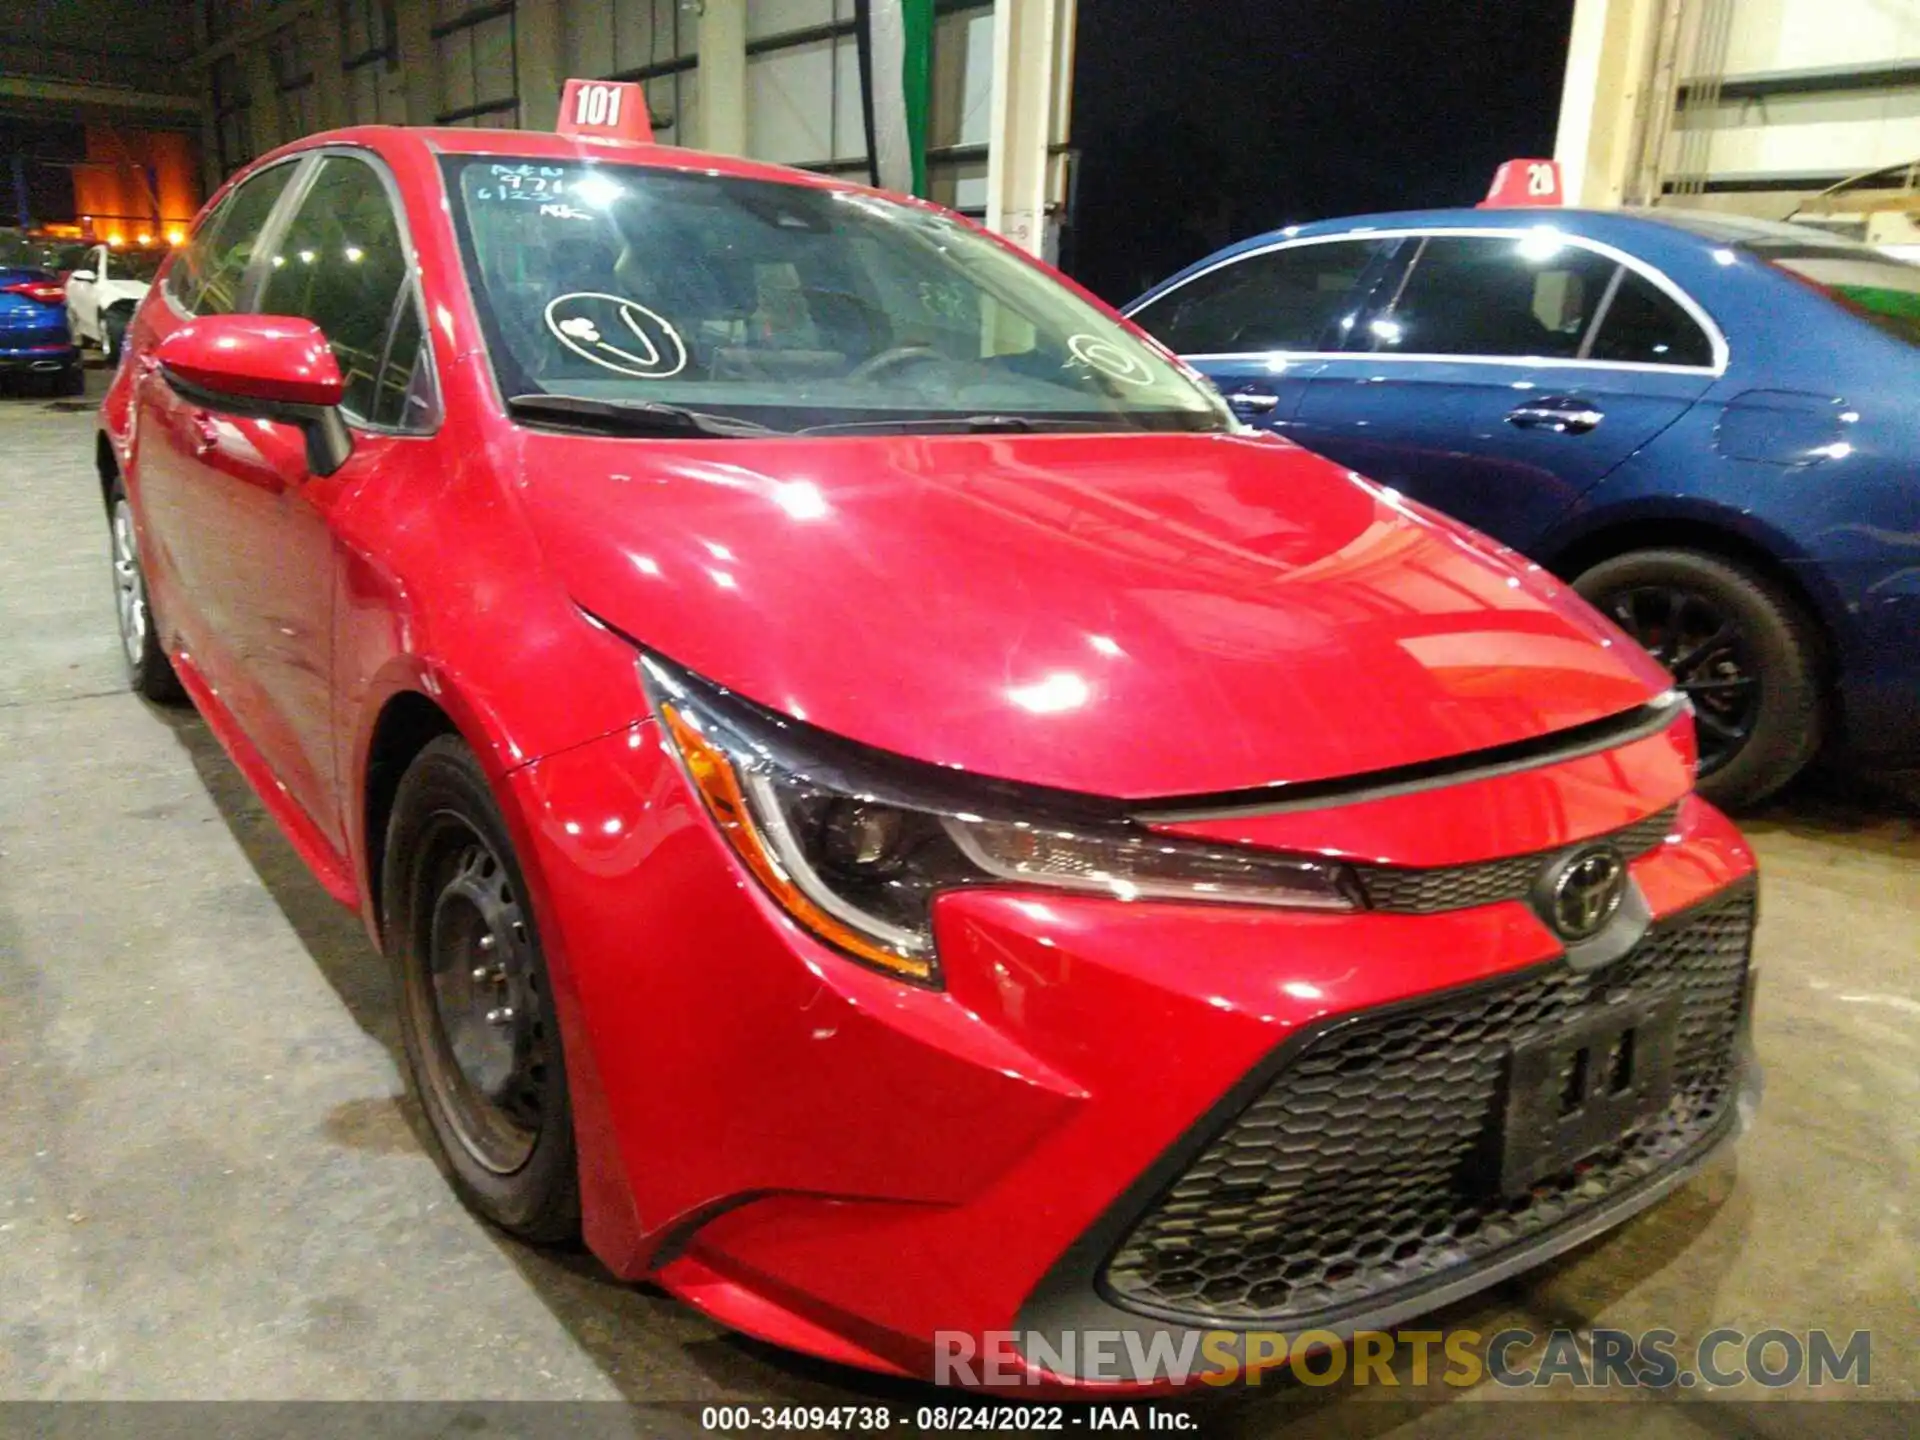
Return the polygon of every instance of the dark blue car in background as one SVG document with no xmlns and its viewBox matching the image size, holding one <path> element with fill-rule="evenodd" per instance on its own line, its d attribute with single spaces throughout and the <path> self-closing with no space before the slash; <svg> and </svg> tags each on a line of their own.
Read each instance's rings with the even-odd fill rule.
<svg viewBox="0 0 1920 1440">
<path fill-rule="evenodd" d="M 0 239 L 0 384 L 21 379 L 59 394 L 80 394 L 85 389 L 81 355 L 69 332 L 64 287 L 56 273 L 9 257 L 9 247 Z"/>
<path fill-rule="evenodd" d="M 1920 761 L 1920 268 L 1810 229 L 1687 212 L 1452 210 L 1379 215 L 1290 227 L 1226 249 L 1174 276 L 1126 308 L 1133 319 L 1213 380 L 1243 417 L 1469 523 L 1564 577 L 1672 670 L 1698 713 L 1702 790 L 1723 804 L 1750 804 L 1787 781 L 1830 739 L 1869 762 L 1899 766 Z"/>
</svg>

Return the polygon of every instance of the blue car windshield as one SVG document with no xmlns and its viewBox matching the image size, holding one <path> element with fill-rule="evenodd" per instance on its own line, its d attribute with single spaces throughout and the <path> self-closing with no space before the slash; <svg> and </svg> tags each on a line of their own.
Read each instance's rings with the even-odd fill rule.
<svg viewBox="0 0 1920 1440">
<path fill-rule="evenodd" d="M 560 164 L 451 156 L 445 163 L 470 284 L 503 394 L 677 406 L 788 431 L 843 425 L 908 430 L 988 417 L 1033 428 L 1187 431 L 1231 429 L 1231 415 L 1210 388 L 1095 306 L 954 217 L 866 192 L 619 164 Z"/>
</svg>

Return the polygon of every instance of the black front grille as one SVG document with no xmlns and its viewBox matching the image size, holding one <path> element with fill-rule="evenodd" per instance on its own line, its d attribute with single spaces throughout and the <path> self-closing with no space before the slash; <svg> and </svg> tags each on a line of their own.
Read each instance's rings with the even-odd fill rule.
<svg viewBox="0 0 1920 1440">
<path fill-rule="evenodd" d="M 1458 866 L 1426 868 L 1363 866 L 1354 868 L 1370 908 L 1401 913 L 1431 913 L 1526 898 L 1541 873 L 1547 856 L 1532 854 Z M 1626 857 L 1635 858 L 1667 838 L 1678 818 L 1676 805 L 1595 840 L 1613 844 Z"/>
<path fill-rule="evenodd" d="M 1101 1288 L 1115 1304 L 1174 1321 L 1233 1326 L 1319 1324 L 1432 1283 L 1538 1235 L 1639 1183 L 1689 1152 L 1719 1128 L 1734 1100 L 1735 1047 L 1754 918 L 1754 891 L 1744 886 L 1653 931 L 1622 961 L 1586 975 L 1557 960 L 1511 981 L 1475 986 L 1428 1003 L 1341 1023 L 1307 1039 L 1257 1099 L 1217 1136 L 1137 1222 L 1101 1274 Z M 1497 1143 L 1510 1048 L 1581 1023 L 1607 1008 L 1664 999 L 1679 1002 L 1673 1097 L 1663 1114 L 1516 1199 L 1500 1193 Z"/>
</svg>

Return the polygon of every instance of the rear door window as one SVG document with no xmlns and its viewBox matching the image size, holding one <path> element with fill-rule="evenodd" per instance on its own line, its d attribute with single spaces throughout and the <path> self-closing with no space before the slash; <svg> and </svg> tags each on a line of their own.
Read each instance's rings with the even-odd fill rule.
<svg viewBox="0 0 1920 1440">
<path fill-rule="evenodd" d="M 1394 242 L 1372 239 L 1306 243 L 1248 256 L 1207 271 L 1149 302 L 1130 317 L 1177 353 L 1190 356 L 1312 350 L 1318 348 L 1342 315 L 1353 308 L 1355 290 L 1373 262 Z"/>
</svg>

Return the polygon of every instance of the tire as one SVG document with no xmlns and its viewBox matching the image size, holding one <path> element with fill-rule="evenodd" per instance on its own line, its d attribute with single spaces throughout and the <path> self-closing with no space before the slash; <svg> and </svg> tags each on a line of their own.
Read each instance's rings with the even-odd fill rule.
<svg viewBox="0 0 1920 1440">
<path fill-rule="evenodd" d="M 78 359 L 70 368 L 61 372 L 54 381 L 53 393 L 58 396 L 72 397 L 85 395 L 86 379 L 84 362 Z"/>
<path fill-rule="evenodd" d="M 1726 558 L 1682 548 L 1631 552 L 1597 564 L 1574 579 L 1574 588 L 1666 664 L 1694 704 L 1702 754 L 1698 788 L 1712 802 L 1732 810 L 1753 805 L 1790 781 L 1818 752 L 1824 726 L 1819 637 L 1813 624 L 1796 600 L 1770 579 Z"/>
<path fill-rule="evenodd" d="M 177 704 L 185 699 L 185 693 L 160 640 L 139 550 L 132 508 L 120 481 L 114 483 L 109 501 L 110 543 L 115 583 L 117 617 L 130 688 L 154 703 Z"/>
<path fill-rule="evenodd" d="M 524 882 L 499 808 L 472 751 L 455 736 L 440 736 L 425 747 L 400 780 L 387 833 L 383 874 L 383 943 L 393 970 L 410 1087 L 429 1124 L 437 1159 L 463 1201 L 483 1218 L 529 1241 L 555 1244 L 576 1238 L 580 1224 L 578 1165 L 561 1041 L 546 967 Z"/>
<path fill-rule="evenodd" d="M 125 342 L 125 337 L 131 317 L 124 311 L 110 311 L 101 321 L 101 350 L 110 370 L 117 367 Z"/>
</svg>

